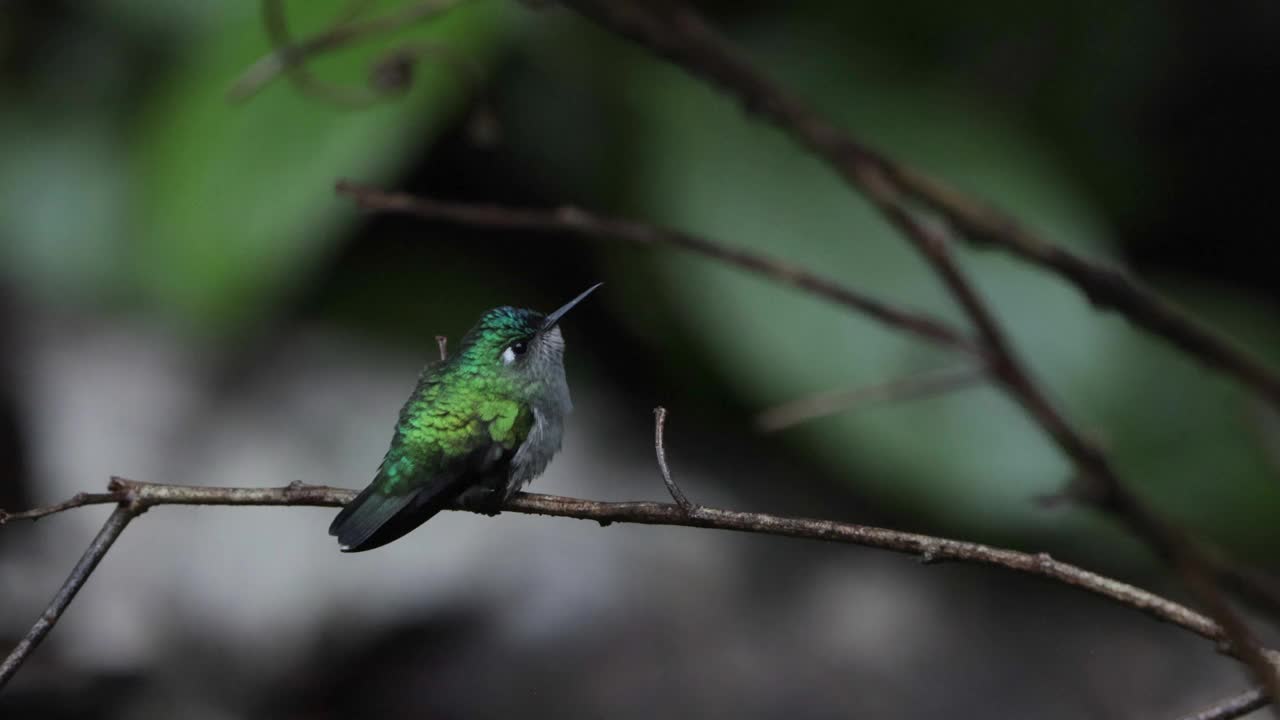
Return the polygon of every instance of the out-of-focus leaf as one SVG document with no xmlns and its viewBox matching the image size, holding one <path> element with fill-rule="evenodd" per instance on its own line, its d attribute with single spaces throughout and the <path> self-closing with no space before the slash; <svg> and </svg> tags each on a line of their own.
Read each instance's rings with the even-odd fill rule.
<svg viewBox="0 0 1280 720">
<path fill-rule="evenodd" d="M 144 300 L 173 310 L 177 316 L 219 330 L 233 328 L 309 272 L 320 261 L 343 226 L 342 217 L 355 217 L 349 202 L 333 197 L 333 181 L 341 175 L 374 180 L 392 173 L 433 137 L 455 112 L 471 80 L 454 67 L 425 61 L 417 69 L 412 89 L 402 96 L 360 109 L 341 108 L 302 94 L 281 79 L 244 104 L 230 104 L 225 96 L 233 80 L 269 49 L 255 4 L 228 4 L 222 20 L 189 53 L 187 62 L 173 72 L 165 88 L 145 109 L 133 140 L 138 172 L 137 234 L 130 248 L 135 280 Z M 321 57 L 309 66 L 326 81 L 365 85 L 373 61 L 401 42 L 431 40 L 483 67 L 496 50 L 508 17 L 502 2 L 467 2 L 428 24 L 400 32 L 393 39 Z M 295 37 L 317 30 L 346 4 L 339 2 L 287 3 Z"/>
<path fill-rule="evenodd" d="M 744 118 L 738 107 L 668 70 L 645 67 L 626 90 L 635 110 L 638 136 L 632 155 L 638 214 L 796 262 L 898 303 L 966 323 L 930 270 L 854 191 L 773 129 Z M 1233 473 L 1233 490 L 1219 492 L 1220 514 L 1247 502 L 1254 529 L 1229 540 L 1274 532 L 1261 518 L 1280 509 L 1280 491 L 1265 492 L 1258 483 L 1258 454 L 1227 416 L 1243 411 L 1241 392 L 1205 385 L 1208 373 L 1168 360 L 1169 351 L 1137 337 L 1121 320 L 1097 312 L 1063 282 L 998 254 L 965 252 L 960 257 L 1037 375 L 1077 425 L 1116 451 L 1129 482 L 1164 508 L 1192 501 L 1185 494 L 1215 466 Z M 848 474 L 849 482 L 888 505 L 961 530 L 987 534 L 1065 533 L 1103 543 L 1115 536 L 1088 531 L 1109 527 L 1088 510 L 1040 508 L 1032 499 L 1062 490 L 1073 468 L 1019 407 L 993 388 L 831 417 L 791 431 L 793 440 Z M 1089 203 L 1031 138 L 1003 118 L 956 95 L 902 83 L 875 83 L 864 68 L 841 68 L 839 59 L 806 57 L 806 73 L 787 75 L 783 58 L 769 57 L 761 64 L 799 86 L 843 124 L 892 154 L 1007 208 L 1031 226 L 1089 256 L 1108 256 L 1107 231 Z M 743 396 L 760 408 L 815 391 L 901 377 L 914 369 L 954 364 L 960 359 L 836 307 L 716 264 L 669 252 L 658 265 L 687 329 Z M 1130 430 L 1163 424 L 1172 406 L 1183 418 L 1168 425 L 1188 453 L 1205 452 L 1201 461 L 1181 463 L 1131 447 L 1153 439 Z M 1124 423 L 1115 423 L 1114 409 L 1123 408 Z"/>
</svg>

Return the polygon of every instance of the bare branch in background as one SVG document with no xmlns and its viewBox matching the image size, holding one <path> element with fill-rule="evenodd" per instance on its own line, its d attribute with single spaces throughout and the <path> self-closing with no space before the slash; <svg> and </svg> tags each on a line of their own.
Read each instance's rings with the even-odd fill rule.
<svg viewBox="0 0 1280 720">
<path fill-rule="evenodd" d="M 355 18 L 367 3 L 361 2 L 338 18 L 330 29 L 295 43 L 289 30 L 281 0 L 263 0 L 263 22 L 275 50 L 247 68 L 228 93 L 228 99 L 236 103 L 247 100 L 284 73 L 305 92 L 316 94 L 338 103 L 358 106 L 382 99 L 389 90 L 379 82 L 383 79 L 378 72 L 383 63 L 375 65 L 371 88 L 355 88 L 331 85 L 314 78 L 305 67 L 306 62 L 317 55 L 380 38 L 413 25 L 433 20 L 460 4 L 462 0 L 428 0 L 409 3 L 395 11 L 372 19 L 360 21 Z M 419 45 L 416 55 L 440 54 L 441 48 L 435 45 Z M 405 56 L 400 50 L 387 57 L 403 61 Z"/>
<path fill-rule="evenodd" d="M 508 512 L 590 520 L 605 525 L 627 523 L 718 529 L 794 538 L 820 540 L 879 549 L 926 558 L 997 567 L 1069 585 L 1201 636 L 1229 653 L 1234 653 L 1223 627 L 1212 619 L 1176 602 L 1128 584 L 1054 559 L 1045 553 L 1034 554 L 945 538 L 843 522 L 701 507 L 691 514 L 677 504 L 652 502 L 604 502 L 520 492 L 502 508 Z M 121 507 L 73 573 L 78 588 L 129 519 L 159 505 L 282 506 L 340 507 L 357 495 L 353 490 L 297 483 L 275 488 L 209 487 L 159 484 L 112 478 L 108 494 L 80 494 L 70 501 L 9 516 L 33 519 L 83 506 L 117 503 Z M 75 594 L 65 595 L 66 585 L 39 620 L 44 637 Z M 0 681 L 0 691 L 35 646 L 22 644 L 3 663 L 12 669 Z M 103 545 L 95 556 L 94 546 Z"/>
<path fill-rule="evenodd" d="M 970 339 L 944 322 L 924 314 L 890 305 L 857 290 L 784 261 L 738 249 L 692 234 L 637 222 L 607 217 L 569 206 L 545 210 L 452 202 L 386 191 L 349 180 L 340 180 L 336 185 L 337 193 L 351 197 L 364 210 L 413 215 L 424 219 L 469 226 L 521 231 L 554 233 L 590 238 L 609 239 L 651 246 L 665 245 L 685 250 L 764 277 L 858 311 L 886 325 L 940 345 L 974 353 L 979 351 Z"/>
<path fill-rule="evenodd" d="M 867 406 L 933 397 L 982 384 L 988 378 L 984 367 L 965 367 L 942 368 L 921 372 L 874 385 L 819 392 L 766 409 L 757 415 L 756 424 L 763 432 L 775 432 L 813 420 L 859 409 Z"/>
<path fill-rule="evenodd" d="M 940 212 L 961 232 L 961 236 L 980 248 L 999 248 L 1023 260 L 1055 273 L 1077 287 L 1097 309 L 1118 312 L 1136 326 L 1164 340 L 1212 369 L 1225 373 L 1258 392 L 1275 408 L 1280 409 L 1280 371 L 1266 363 L 1251 350 L 1191 315 L 1119 269 L 1073 253 L 1034 234 L 1008 215 L 956 191 L 925 175 L 896 163 L 888 163 L 884 168 L 912 197 Z"/>
<path fill-rule="evenodd" d="M 1195 714 L 1184 716 L 1179 720 L 1235 720 L 1266 706 L 1269 702 L 1266 693 L 1260 688 L 1256 688 L 1223 700 Z"/>
</svg>

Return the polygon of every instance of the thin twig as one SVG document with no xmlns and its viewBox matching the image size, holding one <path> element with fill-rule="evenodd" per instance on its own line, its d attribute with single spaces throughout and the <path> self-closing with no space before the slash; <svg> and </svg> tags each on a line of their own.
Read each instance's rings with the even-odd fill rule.
<svg viewBox="0 0 1280 720">
<path fill-rule="evenodd" d="M 659 406 L 654 409 L 655 421 L 655 449 L 656 459 L 666 488 L 679 507 L 688 515 L 694 514 L 698 509 L 687 499 L 682 490 L 674 480 L 668 466 L 665 453 L 665 424 L 667 413 L 665 407 Z"/>
<path fill-rule="evenodd" d="M 40 617 L 26 635 L 0 665 L 0 690 L 4 687 L 17 672 L 26 659 L 43 641 L 107 552 L 129 523 L 142 510 L 122 499 Z M 84 494 L 71 501 L 34 513 L 26 513 L 10 516 L 11 518 L 24 517 L 33 519 L 81 505 L 115 501 L 104 500 L 101 494 Z"/>
<path fill-rule="evenodd" d="M 1220 701 L 1201 711 L 1191 715 L 1184 716 L 1179 720 L 1234 720 L 1264 707 L 1268 704 L 1268 699 L 1262 688 L 1255 688 L 1235 696 Z"/>
<path fill-rule="evenodd" d="M 494 205 L 449 202 L 383 190 L 348 180 L 339 180 L 335 190 L 354 199 L 360 208 L 382 212 L 408 214 L 429 220 L 496 229 L 554 233 L 593 238 L 606 238 L 644 245 L 666 245 L 689 251 L 762 276 L 861 312 L 886 325 L 905 331 L 934 343 L 972 353 L 978 352 L 972 340 L 943 321 L 923 314 L 890 305 L 838 282 L 777 259 L 730 247 L 702 237 L 671 229 L 598 215 L 575 207 L 566 206 L 549 210 L 511 208 Z"/>
<path fill-rule="evenodd" d="M 448 340 L 447 336 L 441 335 L 437 335 L 435 338 L 438 345 L 440 361 L 443 362 L 448 359 L 448 352 L 447 348 Z"/>
<path fill-rule="evenodd" d="M 759 413 L 756 418 L 757 427 L 766 432 L 775 432 L 809 421 L 861 408 L 867 405 L 902 401 L 934 396 L 974 386 L 983 382 L 988 377 L 984 368 L 966 366 L 935 369 L 872 385 L 820 392 L 774 406 Z"/>
<path fill-rule="evenodd" d="M 58 504 L 16 513 L 8 513 L 0 508 L 0 526 L 8 522 L 18 520 L 36 520 L 49 515 L 90 504 L 117 502 L 117 495 L 112 493 L 78 493 L 69 500 Z"/>
<path fill-rule="evenodd" d="M 380 98 L 382 94 L 368 88 L 339 85 L 320 80 L 307 68 L 307 55 L 289 51 L 295 46 L 283 0 L 262 0 L 261 4 L 264 26 L 271 46 L 275 51 L 284 53 L 285 62 L 280 67 L 289 81 L 301 92 L 318 97 L 332 103 L 354 107 L 369 105 Z M 333 26 L 339 29 L 346 23 L 347 19 L 341 19 Z"/>
<path fill-rule="evenodd" d="M 1218 591 L 1207 560 L 1181 532 L 1159 518 L 1123 485 L 1104 454 L 1070 424 L 1036 382 L 1006 338 L 992 311 L 950 255 L 946 234 L 918 220 L 904 202 L 900 174 L 888 170 L 892 162 L 844 132 L 757 71 L 689 6 L 675 1 L 653 5 L 601 0 L 563 0 L 563 4 L 602 26 L 636 42 L 721 91 L 741 101 L 748 110 L 773 123 L 824 162 L 851 186 L 861 191 L 891 224 L 900 230 L 932 268 L 978 330 L 990 371 L 1077 466 L 1079 477 L 1090 482 L 1094 502 L 1115 514 L 1177 569 L 1190 590 L 1222 624 L 1230 641 L 1273 697 L 1280 697 L 1280 673 L 1261 652 L 1251 632 Z"/>
<path fill-rule="evenodd" d="M 342 17 L 337 24 L 328 30 L 294 43 L 284 29 L 283 12 L 275 1 L 269 0 L 263 6 L 265 25 L 272 34 L 275 49 L 249 67 L 228 92 L 228 99 L 234 102 L 244 101 L 250 98 L 283 73 L 293 73 L 314 55 L 335 50 L 386 35 L 419 22 L 433 19 L 458 5 L 461 0 L 428 0 L 412 3 L 394 12 L 362 22 L 354 22 Z"/>
</svg>

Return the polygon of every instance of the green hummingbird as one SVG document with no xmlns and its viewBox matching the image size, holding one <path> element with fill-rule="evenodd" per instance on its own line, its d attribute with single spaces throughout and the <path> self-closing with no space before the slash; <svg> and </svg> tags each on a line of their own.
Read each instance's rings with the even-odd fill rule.
<svg viewBox="0 0 1280 720">
<path fill-rule="evenodd" d="M 378 548 L 408 533 L 457 500 L 470 507 L 496 512 L 506 500 L 541 473 L 561 447 L 565 417 L 572 409 L 563 363 L 564 341 L 558 324 L 565 314 L 602 284 L 597 283 L 550 314 L 506 306 L 488 310 L 464 337 L 457 352 L 444 361 L 425 367 L 412 394 L 402 408 L 391 444 L 372 483 L 340 511 L 328 529 L 346 553 Z"/>
</svg>

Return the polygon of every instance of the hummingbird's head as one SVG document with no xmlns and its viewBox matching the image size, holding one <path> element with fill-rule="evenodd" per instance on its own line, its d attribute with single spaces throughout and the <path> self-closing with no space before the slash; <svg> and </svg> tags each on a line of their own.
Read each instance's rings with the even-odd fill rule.
<svg viewBox="0 0 1280 720">
<path fill-rule="evenodd" d="M 463 340 L 463 352 L 481 364 L 490 363 L 508 373 L 528 376 L 562 367 L 564 340 L 557 324 L 566 313 L 603 283 L 598 283 L 548 315 L 533 310 L 504 306 L 487 311 Z"/>
</svg>

